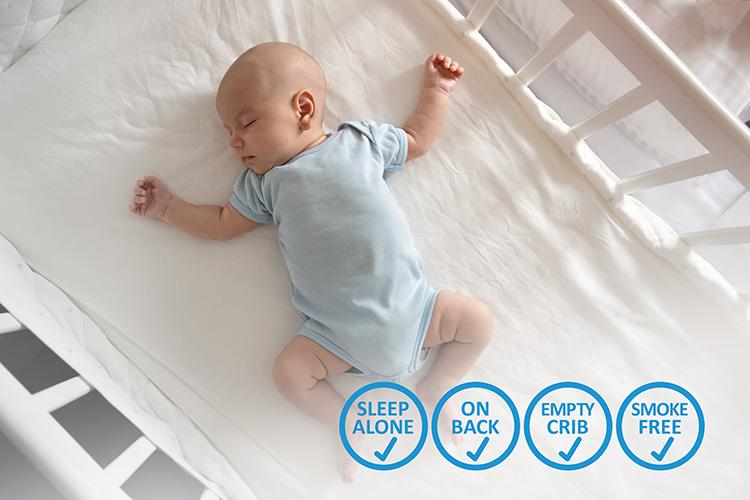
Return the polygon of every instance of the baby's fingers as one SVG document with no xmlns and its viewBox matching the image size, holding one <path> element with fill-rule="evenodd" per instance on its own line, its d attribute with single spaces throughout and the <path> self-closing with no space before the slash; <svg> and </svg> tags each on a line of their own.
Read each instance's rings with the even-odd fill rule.
<svg viewBox="0 0 750 500">
<path fill-rule="evenodd" d="M 152 176 L 146 176 L 142 179 L 145 183 L 144 188 L 151 186 L 157 187 L 161 184 L 160 180 L 156 177 Z"/>
<path fill-rule="evenodd" d="M 139 187 L 143 189 L 148 189 L 152 187 L 159 187 L 161 184 L 160 180 L 156 177 L 152 176 L 145 176 L 142 178 L 138 179 L 136 183 L 138 188 Z"/>
<path fill-rule="evenodd" d="M 455 60 L 448 69 L 448 70 L 451 74 L 452 77 L 456 79 L 460 78 L 461 76 L 464 72 L 464 68 L 459 65 Z"/>
</svg>

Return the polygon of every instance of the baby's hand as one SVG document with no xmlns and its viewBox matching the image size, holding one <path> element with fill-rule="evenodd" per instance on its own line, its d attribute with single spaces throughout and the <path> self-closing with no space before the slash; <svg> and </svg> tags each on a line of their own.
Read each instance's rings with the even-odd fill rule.
<svg viewBox="0 0 750 500">
<path fill-rule="evenodd" d="M 164 215 L 168 203 L 172 196 L 164 184 L 156 177 L 147 176 L 137 181 L 137 185 L 134 189 L 134 196 L 130 205 L 130 211 L 138 215 L 142 215 L 148 218 L 160 218 Z"/>
<path fill-rule="evenodd" d="M 457 61 L 453 61 L 450 57 L 445 56 L 441 53 L 433 53 L 427 59 L 425 63 L 425 88 L 436 88 L 449 96 L 456 85 L 458 80 L 462 75 L 464 70 Z"/>
</svg>

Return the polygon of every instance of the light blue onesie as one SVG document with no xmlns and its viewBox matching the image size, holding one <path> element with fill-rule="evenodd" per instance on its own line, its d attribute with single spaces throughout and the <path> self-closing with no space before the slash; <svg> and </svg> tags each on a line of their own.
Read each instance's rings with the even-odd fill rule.
<svg viewBox="0 0 750 500">
<path fill-rule="evenodd" d="M 426 281 L 422 271 L 421 259 L 405 216 L 392 193 L 386 176 L 402 169 L 407 155 L 408 141 L 404 131 L 389 124 L 378 124 L 368 120 L 359 122 L 345 122 L 322 143 L 259 176 L 247 168 L 235 182 L 231 203 L 240 213 L 257 222 L 277 224 L 279 244 L 289 271 L 291 301 L 306 320 L 299 334 L 308 337 L 349 363 L 366 377 L 398 380 L 416 371 L 424 360 L 420 354 L 437 293 Z"/>
</svg>

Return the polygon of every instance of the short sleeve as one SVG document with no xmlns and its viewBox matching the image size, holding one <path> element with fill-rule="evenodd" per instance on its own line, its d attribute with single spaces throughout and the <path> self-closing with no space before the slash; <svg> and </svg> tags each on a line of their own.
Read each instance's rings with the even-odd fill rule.
<svg viewBox="0 0 750 500">
<path fill-rule="evenodd" d="M 246 217 L 256 222 L 264 224 L 268 224 L 273 222 L 272 212 L 263 201 L 262 192 L 260 188 L 260 179 L 258 175 L 246 169 L 237 179 L 235 183 L 230 201 L 231 205 Z"/>
<path fill-rule="evenodd" d="M 408 153 L 408 139 L 404 130 L 387 123 L 378 124 L 371 120 L 365 120 L 358 122 L 346 122 L 346 125 L 350 125 L 364 133 L 374 144 L 381 154 L 384 162 L 384 173 L 394 172 L 402 169 Z"/>
</svg>

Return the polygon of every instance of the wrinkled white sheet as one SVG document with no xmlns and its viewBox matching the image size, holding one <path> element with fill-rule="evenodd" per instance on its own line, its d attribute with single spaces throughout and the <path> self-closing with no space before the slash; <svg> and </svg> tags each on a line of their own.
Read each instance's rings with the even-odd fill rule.
<svg viewBox="0 0 750 500">
<path fill-rule="evenodd" d="M 451 32 L 429 5 L 391 0 L 169 2 L 87 0 L 33 50 L 0 77 L 0 229 L 33 268 L 59 286 L 103 327 L 113 342 L 194 420 L 260 498 L 516 498 L 575 498 L 730 497 L 744 490 L 750 459 L 750 440 L 741 429 L 750 406 L 745 395 L 731 389 L 750 374 L 748 328 L 676 267 L 641 244 L 569 158 L 535 124 L 488 67 Z M 574 473 L 556 472 L 535 459 L 522 440 L 506 462 L 484 473 L 459 470 L 439 456 L 430 442 L 407 468 L 387 473 L 364 471 L 352 487 L 338 482 L 334 463 L 335 435 L 286 404 L 272 387 L 272 359 L 298 330 L 302 320 L 289 304 L 287 275 L 273 226 L 266 226 L 228 242 L 205 241 L 128 213 L 133 181 L 145 174 L 159 175 L 176 194 L 197 203 L 224 203 L 242 166 L 233 159 L 214 109 L 214 90 L 226 67 L 248 46 L 271 39 L 291 41 L 309 50 L 322 64 L 330 84 L 325 126 L 332 131 L 341 120 L 367 118 L 402 124 L 417 104 L 424 58 L 433 50 L 445 51 L 461 61 L 467 71 L 451 102 L 447 120 L 433 149 L 390 180 L 411 224 L 428 278 L 438 287 L 474 295 L 490 303 L 496 318 L 496 337 L 468 378 L 493 382 L 508 392 L 522 413 L 535 393 L 554 381 L 575 380 L 592 385 L 614 409 L 632 389 L 648 381 L 666 379 L 686 386 L 699 400 L 709 426 L 700 452 L 683 467 L 667 473 L 647 471 L 630 462 L 614 440 L 599 462 Z"/>
<path fill-rule="evenodd" d="M 63 18 L 73 9 L 84 0 L 14 0 L 3 2 L 0 6 L 0 73 L 4 71 L 27 52 L 52 29 Z"/>
</svg>

